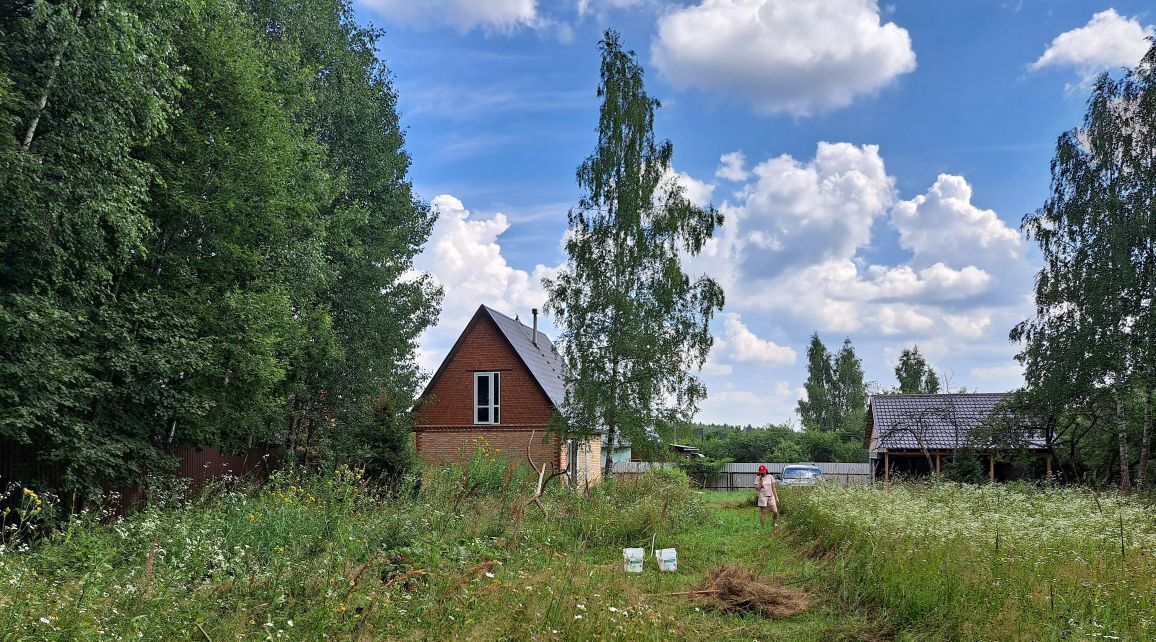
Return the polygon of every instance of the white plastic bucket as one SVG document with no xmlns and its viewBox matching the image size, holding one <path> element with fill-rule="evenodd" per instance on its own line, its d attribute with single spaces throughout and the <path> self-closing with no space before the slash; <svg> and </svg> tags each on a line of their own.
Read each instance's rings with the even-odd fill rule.
<svg viewBox="0 0 1156 642">
<path fill-rule="evenodd" d="M 675 548 L 668 548 L 664 549 L 657 549 L 656 556 L 659 566 L 660 571 L 667 572 L 675 572 L 677 569 L 677 553 Z"/>
<path fill-rule="evenodd" d="M 643 569 L 643 561 L 645 553 L 645 548 L 623 548 L 624 570 L 631 573 L 641 573 Z"/>
</svg>

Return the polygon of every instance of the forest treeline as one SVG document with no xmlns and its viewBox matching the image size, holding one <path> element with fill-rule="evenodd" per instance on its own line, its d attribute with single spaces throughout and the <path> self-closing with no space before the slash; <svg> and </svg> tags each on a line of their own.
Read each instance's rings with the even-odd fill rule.
<svg viewBox="0 0 1156 642">
<path fill-rule="evenodd" d="M 866 381 L 861 361 L 850 338 L 845 338 L 838 352 L 831 352 L 816 332 L 812 334 L 807 350 L 807 378 L 804 384 L 805 397 L 797 401 L 796 410 L 802 422 L 802 430 L 795 430 L 791 425 L 740 426 L 724 424 L 695 424 L 684 427 L 676 439 L 688 440 L 700 446 L 704 455 L 715 462 L 863 462 L 867 460 L 864 438 L 868 402 L 871 392 L 883 394 L 931 394 L 939 392 L 939 377 L 915 345 L 903 349 L 894 369 L 897 385 L 883 389 L 876 383 Z"/>
<path fill-rule="evenodd" d="M 60 490 L 84 493 L 137 481 L 144 472 L 172 465 L 168 454 L 175 445 L 282 445 L 307 457 L 362 462 L 387 472 L 404 465 L 409 453 L 406 423 L 420 374 L 414 359 L 416 336 L 435 321 L 442 291 L 427 277 L 412 275 L 412 260 L 429 234 L 435 215 L 412 192 L 391 74 L 374 51 L 381 32 L 357 24 L 348 0 L 15 0 L 0 8 L 0 337 L 0 449 L 19 445 L 29 468 L 57 470 Z"/>
</svg>

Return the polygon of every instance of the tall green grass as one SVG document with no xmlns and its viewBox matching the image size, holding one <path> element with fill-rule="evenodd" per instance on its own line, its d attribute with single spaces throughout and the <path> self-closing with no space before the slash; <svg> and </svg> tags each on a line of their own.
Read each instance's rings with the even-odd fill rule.
<svg viewBox="0 0 1156 642">
<path fill-rule="evenodd" d="M 945 483 L 844 488 L 827 484 L 787 496 L 787 523 L 796 540 L 810 545 L 812 554 L 823 556 L 842 595 L 849 602 L 881 607 L 911 639 L 972 640 L 1064 640 L 1073 639 L 1156 640 L 1156 512 L 1145 497 L 1095 493 L 1077 488 L 1038 488 L 1027 485 L 973 486 Z"/>
<path fill-rule="evenodd" d="M 681 472 L 655 472 L 630 481 L 611 480 L 584 496 L 555 485 L 542 497 L 543 510 L 528 501 L 537 478 L 482 448 L 466 465 L 430 469 L 391 488 L 376 487 L 348 468 L 322 475 L 290 471 L 275 475 L 262 488 L 218 484 L 193 501 L 172 502 L 105 525 L 75 520 L 51 536 L 30 546 L 11 543 L 0 551 L 0 640 L 125 639 L 420 639 L 436 636 L 522 639 L 531 635 L 577 639 L 607 631 L 658 639 L 670 624 L 622 579 L 619 545 L 648 543 L 653 533 L 663 542 L 704 520 L 706 509 Z M 587 551 L 607 564 L 588 565 Z M 597 585 L 603 576 L 614 579 L 603 588 Z"/>
</svg>

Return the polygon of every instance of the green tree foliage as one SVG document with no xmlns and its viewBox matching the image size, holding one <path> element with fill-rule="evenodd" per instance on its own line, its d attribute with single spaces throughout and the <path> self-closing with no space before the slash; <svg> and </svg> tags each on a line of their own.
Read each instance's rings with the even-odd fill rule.
<svg viewBox="0 0 1156 642">
<path fill-rule="evenodd" d="M 831 432 L 835 430 L 837 425 L 837 414 L 835 404 L 832 398 L 832 391 L 835 385 L 835 378 L 831 360 L 831 355 L 817 333 L 812 334 L 810 343 L 807 350 L 807 378 L 804 384 L 807 398 L 798 400 L 797 409 L 805 429 Z"/>
<path fill-rule="evenodd" d="M 850 339 L 845 339 L 838 353 L 831 354 L 817 334 L 813 332 L 807 352 L 808 377 L 804 385 L 808 397 L 798 400 L 797 409 L 805 429 L 801 447 L 808 455 L 809 461 L 863 461 L 866 456 L 862 443 L 868 397 L 861 360 L 857 357 Z"/>
<path fill-rule="evenodd" d="M 676 461 L 676 466 L 686 473 L 692 482 L 701 488 L 705 487 L 710 480 L 721 473 L 723 468 L 732 461 L 725 459 L 717 459 L 705 457 L 681 458 Z"/>
<path fill-rule="evenodd" d="M 612 445 L 621 434 L 637 445 L 650 438 L 661 424 L 689 420 L 706 390 L 693 372 L 703 365 L 712 342 L 708 322 L 724 303 L 722 288 L 707 276 L 692 279 L 683 272 L 682 257 L 696 255 L 723 220 L 717 210 L 695 206 L 671 175 L 672 144 L 654 138 L 653 123 L 658 101 L 648 96 L 643 85 L 643 71 L 632 51 L 623 51 L 618 34 L 608 29 L 599 45 L 602 56 L 598 94 L 601 99 L 597 148 L 578 169 L 577 180 L 584 193 L 576 209 L 569 211 L 568 262 L 558 275 L 544 282 L 550 298 L 547 306 L 561 330 L 562 353 L 568 365 L 571 379 L 566 401 L 570 431 L 587 433 L 603 428 Z"/>
<path fill-rule="evenodd" d="M 804 462 L 862 462 L 867 458 L 860 442 L 844 440 L 837 434 L 818 431 L 798 432 L 787 426 L 772 425 L 747 431 L 719 432 L 709 434 L 704 442 L 703 451 L 709 458 L 746 462 L 770 462 L 781 463 Z"/>
<path fill-rule="evenodd" d="M 1156 191 L 1156 85 L 1156 43 L 1138 66 L 1117 80 L 1104 73 L 1094 85 L 1082 126 L 1060 135 L 1052 165 L 1052 192 L 1042 207 L 1024 218 L 1023 228 L 1039 245 L 1045 263 L 1036 279 L 1034 316 L 1012 329 L 1011 338 L 1024 344 L 1020 356 L 1028 386 L 1054 396 L 1065 407 L 1092 397 L 1111 396 L 1120 488 L 1131 487 L 1131 470 L 1139 441 L 1138 483 L 1145 484 L 1151 433 L 1151 396 L 1156 370 L 1156 348 L 1152 340 L 1156 326 Z M 1146 405 L 1138 441 L 1126 408 L 1135 390 L 1140 390 Z"/>
<path fill-rule="evenodd" d="M 902 351 L 895 369 L 895 373 L 899 386 L 899 394 L 935 394 L 939 392 L 940 386 L 939 378 L 919 350 L 918 344 L 910 348 L 906 348 Z"/>
<path fill-rule="evenodd" d="M 95 478 L 118 482 L 157 461 L 149 441 L 161 420 L 142 425 L 138 414 L 189 403 L 176 389 L 155 385 L 118 393 L 117 371 L 131 371 L 146 380 L 160 371 L 167 379 L 199 361 L 198 348 L 183 342 L 185 320 L 167 314 L 146 297 L 127 297 L 118 289 L 122 276 L 145 255 L 152 226 L 146 209 L 156 170 L 136 155 L 165 132 L 184 81 L 173 42 L 190 13 L 185 2 L 109 0 L 105 2 L 37 2 L 0 25 L 0 75 L 8 77 L 0 110 L 3 163 L 0 198 L 0 440 L 30 446 L 35 460 L 61 469 L 65 489 L 80 489 Z M 133 395 L 131 408 L 111 408 L 107 400 L 119 394 Z M 151 336 L 125 343 L 125 333 L 140 325 Z"/>
<path fill-rule="evenodd" d="M 293 51 L 298 61 L 286 74 L 289 81 L 305 76 L 306 99 L 295 102 L 294 117 L 325 149 L 324 167 L 336 178 L 336 188 L 319 209 L 327 242 L 324 252 L 333 276 L 316 292 L 317 306 L 326 311 L 340 347 L 338 354 L 319 354 L 317 343 L 298 353 L 294 363 L 296 375 L 289 378 L 291 439 L 310 449 L 316 442 L 345 459 L 392 459 L 393 448 L 380 449 L 394 439 L 387 432 L 407 427 L 420 376 L 415 357 L 417 336 L 435 321 L 442 291 L 426 276 L 411 278 L 412 262 L 430 232 L 435 218 L 428 206 L 416 199 L 406 175 L 410 164 L 397 114 L 397 99 L 388 70 L 375 54 L 381 30 L 358 25 L 346 0 L 250 0 L 267 36 L 273 43 Z M 324 431 L 334 421 L 344 429 Z M 383 408 L 392 409 L 389 418 L 379 416 Z M 355 438 L 361 432 L 372 438 Z"/>
<path fill-rule="evenodd" d="M 838 434 L 846 438 L 853 434 L 861 438 L 868 397 L 861 361 L 855 353 L 850 339 L 845 339 L 839 352 L 832 355 L 819 338 L 818 334 L 814 333 L 807 351 L 808 365 L 808 376 L 804 386 L 808 397 L 798 400 L 797 409 L 806 430 Z"/>
<path fill-rule="evenodd" d="M 868 401 L 868 395 L 861 361 L 856 355 L 850 339 L 847 338 L 833 360 L 832 368 L 833 376 L 833 384 L 831 398 L 836 414 L 836 425 L 839 437 L 844 440 L 857 441 L 862 439 Z"/>
<path fill-rule="evenodd" d="M 244 3 L 237 0 L 118 0 L 53 2 L 36 0 L 0 24 L 0 212 L 0 443 L 23 444 L 33 461 L 60 467 L 64 489 L 82 492 L 132 482 L 144 471 L 164 466 L 171 446 L 205 444 L 239 447 L 276 442 L 357 462 L 379 461 L 383 470 L 405 464 L 404 448 L 397 436 L 417 388 L 413 341 L 433 320 L 439 292 L 426 280 L 404 277 L 433 222 L 430 210 L 412 196 L 390 75 L 374 54 L 379 31 L 358 27 L 346 0 Z"/>
</svg>

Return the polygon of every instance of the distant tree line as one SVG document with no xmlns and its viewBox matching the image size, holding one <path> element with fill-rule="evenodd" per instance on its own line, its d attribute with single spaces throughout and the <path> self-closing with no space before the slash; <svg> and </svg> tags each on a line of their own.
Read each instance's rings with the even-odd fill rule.
<svg viewBox="0 0 1156 642">
<path fill-rule="evenodd" d="M 705 455 L 713 459 L 747 462 L 864 462 L 868 457 L 863 445 L 870 384 L 865 380 L 861 362 L 850 339 L 845 339 L 839 351 L 833 355 L 815 332 L 807 349 L 808 365 L 805 385 L 806 397 L 798 401 L 797 410 L 803 428 L 800 432 L 788 425 L 738 426 L 723 424 L 694 424 L 677 434 L 696 435 Z M 939 378 L 915 345 L 903 350 L 895 368 L 897 386 L 886 390 L 885 394 L 933 394 L 939 392 Z"/>
<path fill-rule="evenodd" d="M 412 192 L 391 74 L 375 53 L 381 31 L 357 25 L 348 0 L 27 0 L 0 12 L 0 449 L 19 444 L 31 464 L 62 470 L 61 489 L 84 494 L 108 485 L 131 484 L 147 471 L 166 468 L 173 445 L 282 445 L 309 458 L 359 461 L 386 472 L 407 465 L 407 416 L 418 381 L 414 339 L 436 318 L 441 292 L 428 278 L 409 276 L 413 258 L 430 232 L 435 215 Z"/>
</svg>

